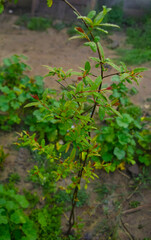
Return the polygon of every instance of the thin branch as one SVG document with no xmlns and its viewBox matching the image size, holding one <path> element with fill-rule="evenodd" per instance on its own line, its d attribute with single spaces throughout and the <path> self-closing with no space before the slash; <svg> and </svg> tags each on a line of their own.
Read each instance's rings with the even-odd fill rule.
<svg viewBox="0 0 151 240">
<path fill-rule="evenodd" d="M 126 210 L 121 213 L 123 214 L 128 214 L 136 212 L 141 210 L 145 208 L 151 207 L 151 204 L 147 204 L 139 206 L 138 207 Z"/>
<path fill-rule="evenodd" d="M 121 223 L 125 233 L 126 233 L 130 240 L 135 240 L 135 239 L 129 231 L 125 225 L 121 217 L 120 221 L 121 219 Z"/>
<path fill-rule="evenodd" d="M 116 72 L 116 73 L 110 74 L 103 77 L 103 79 L 108 77 L 107 77 L 114 76 L 114 75 L 120 75 L 121 73 Z M 124 73 L 122 72 L 122 73 Z"/>
<path fill-rule="evenodd" d="M 67 90 L 67 89 L 63 84 L 56 80 L 55 81 L 59 84 L 63 87 L 63 88 Z"/>
</svg>

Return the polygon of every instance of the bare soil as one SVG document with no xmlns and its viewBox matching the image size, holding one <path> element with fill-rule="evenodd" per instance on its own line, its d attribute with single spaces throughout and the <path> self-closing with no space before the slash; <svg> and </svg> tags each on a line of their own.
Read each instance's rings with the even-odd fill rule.
<svg viewBox="0 0 151 240">
<path fill-rule="evenodd" d="M 145 189 L 142 181 L 139 185 L 136 185 L 135 180 L 127 171 L 108 174 L 98 171 L 99 179 L 91 183 L 88 189 L 90 195 L 88 205 L 77 209 L 77 214 L 83 218 L 85 222 L 85 226 L 82 239 L 89 240 L 105 240 L 109 239 L 118 240 L 151 240 L 151 190 L 148 185 Z M 71 69 L 78 70 L 78 66 L 84 66 L 85 62 L 90 56 L 95 55 L 89 48 L 82 46 L 81 42 L 76 40 L 72 41 L 68 41 L 68 36 L 65 29 L 60 32 L 49 28 L 47 32 L 37 32 L 18 27 L 14 23 L 18 16 L 0 15 L 0 62 L 5 58 L 15 54 L 25 54 L 29 59 L 27 63 L 33 68 L 29 75 L 45 75 L 48 71 L 41 65 L 48 65 L 54 67 L 62 67 L 66 70 Z M 11 173 L 18 172 L 21 178 L 20 182 L 17 186 L 20 192 L 25 188 L 33 192 L 36 191 L 41 192 L 41 189 L 38 189 L 27 180 L 28 171 L 33 165 L 29 151 L 24 149 L 17 150 L 13 147 L 13 143 L 17 140 L 16 133 L 8 133 L 6 134 L 0 133 L 0 145 L 3 145 L 5 152 L 9 154 L 4 163 L 4 170 L 0 172 L 0 181 L 4 183 L 8 182 L 8 178 Z M 149 63 L 144 65 L 149 67 L 149 70 L 143 74 L 143 79 L 138 88 L 140 93 L 132 99 L 134 102 L 148 109 L 150 104 L 146 103 L 146 98 L 150 98 L 151 86 L 150 82 L 151 72 L 151 67 Z M 124 46 L 125 42 L 125 35 L 119 32 L 111 36 L 112 39 L 119 42 L 120 46 Z M 45 83 L 46 87 L 58 89 L 61 87 L 53 79 L 46 78 Z M 106 41 L 103 39 L 104 45 L 105 55 L 110 58 L 116 57 L 115 51 L 108 49 Z M 136 208 L 130 206 L 132 202 L 139 202 Z M 96 193 L 96 186 L 100 191 L 100 195 Z M 107 189 L 104 193 L 102 189 L 102 185 Z M 96 68 L 93 73 L 97 73 Z M 109 78 L 105 81 L 109 83 Z M 110 69 L 110 73 L 114 72 Z"/>
</svg>

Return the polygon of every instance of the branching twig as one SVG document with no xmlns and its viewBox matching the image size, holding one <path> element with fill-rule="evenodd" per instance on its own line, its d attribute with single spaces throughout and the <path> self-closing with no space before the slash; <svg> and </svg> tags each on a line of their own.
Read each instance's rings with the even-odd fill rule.
<svg viewBox="0 0 151 240">
<path fill-rule="evenodd" d="M 121 213 L 123 214 L 128 214 L 136 212 L 142 210 L 144 208 L 151 207 L 151 204 L 147 204 L 139 206 L 138 207 L 126 210 Z"/>
<path fill-rule="evenodd" d="M 123 228 L 125 233 L 126 233 L 130 240 L 135 240 L 135 239 L 129 231 L 125 225 L 121 217 L 120 221 L 121 219 L 121 224 Z"/>
</svg>

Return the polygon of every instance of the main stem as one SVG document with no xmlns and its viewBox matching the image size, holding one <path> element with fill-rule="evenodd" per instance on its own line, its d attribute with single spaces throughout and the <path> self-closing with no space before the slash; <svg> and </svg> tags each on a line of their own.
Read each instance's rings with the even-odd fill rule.
<svg viewBox="0 0 151 240">
<path fill-rule="evenodd" d="M 78 185 L 80 185 L 84 168 L 87 162 L 89 151 L 88 149 L 87 152 L 84 162 L 83 160 L 83 162 L 82 166 L 78 173 L 78 181 L 73 193 L 72 202 L 72 208 L 70 214 L 68 223 L 69 225 L 68 229 L 66 233 L 68 235 L 70 234 L 73 226 L 75 222 L 75 213 L 76 201 L 78 193 Z M 101 53 L 97 42 L 96 44 L 97 48 L 98 56 L 100 60 L 100 68 L 102 80 L 103 80 L 103 66 Z M 66 0 L 61 0 L 63 1 L 75 12 L 80 16 L 82 16 L 81 15 L 75 7 L 70 3 Z M 90 117 L 92 119 L 94 115 L 97 104 L 96 101 L 93 106 L 92 111 Z M 98 89 L 98 93 L 100 91 L 102 87 L 102 83 L 101 83 Z M 86 22 L 82 19 L 83 22 L 88 29 L 90 29 L 89 28 Z M 94 40 L 94 36 L 91 31 L 90 34 L 93 40 Z M 89 136 L 91 135 L 90 131 L 89 133 L 88 132 Z M 82 164 L 81 158 L 80 161 Z M 90 144 L 90 139 L 89 142 Z"/>
</svg>

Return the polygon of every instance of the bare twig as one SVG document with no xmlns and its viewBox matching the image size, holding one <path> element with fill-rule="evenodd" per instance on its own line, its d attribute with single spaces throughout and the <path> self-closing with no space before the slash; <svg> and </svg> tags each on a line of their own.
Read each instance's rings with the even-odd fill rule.
<svg viewBox="0 0 151 240">
<path fill-rule="evenodd" d="M 129 179 L 131 178 L 126 174 L 119 170 L 118 171 L 119 173 Z"/>
<path fill-rule="evenodd" d="M 144 205 L 138 206 L 138 207 L 126 210 L 121 213 L 123 214 L 130 214 L 141 210 L 148 207 L 151 207 L 151 204 L 146 204 Z"/>
<path fill-rule="evenodd" d="M 134 190 L 126 199 L 127 200 L 129 200 L 135 193 L 139 188 L 142 183 L 140 182 L 139 184 Z"/>
<path fill-rule="evenodd" d="M 125 225 L 125 224 L 122 219 L 121 217 L 120 221 L 121 219 L 121 224 L 123 228 L 124 231 L 129 238 L 131 240 L 135 240 L 135 239 L 131 233 L 129 231 Z"/>
</svg>

